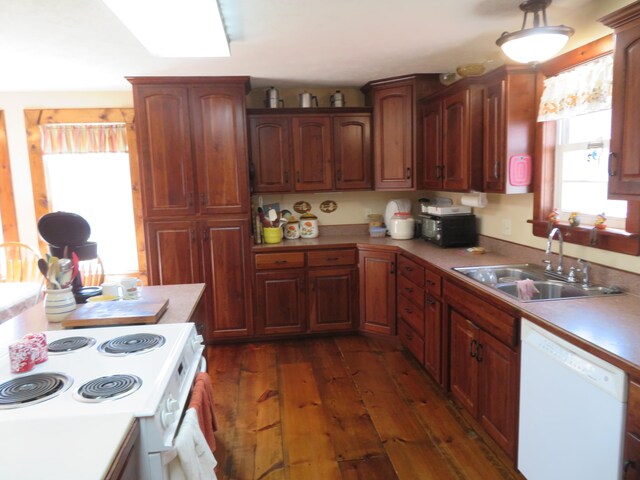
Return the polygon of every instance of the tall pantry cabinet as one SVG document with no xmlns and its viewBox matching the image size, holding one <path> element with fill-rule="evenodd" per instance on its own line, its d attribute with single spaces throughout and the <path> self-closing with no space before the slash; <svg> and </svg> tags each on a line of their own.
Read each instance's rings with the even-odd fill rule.
<svg viewBox="0 0 640 480">
<path fill-rule="evenodd" d="M 205 297 L 206 311 L 204 334 L 207 341 L 223 338 L 237 338 L 252 334 L 252 288 L 250 265 L 251 234 L 249 184 L 245 115 L 245 96 L 249 87 L 249 77 L 135 77 L 127 79 L 132 83 L 140 164 L 144 223 L 149 283 L 154 286 L 187 283 L 206 283 Z"/>
</svg>

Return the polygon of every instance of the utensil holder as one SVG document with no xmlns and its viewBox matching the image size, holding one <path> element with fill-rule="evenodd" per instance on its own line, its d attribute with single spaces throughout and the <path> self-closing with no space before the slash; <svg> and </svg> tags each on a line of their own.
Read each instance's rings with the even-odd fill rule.
<svg viewBox="0 0 640 480">
<path fill-rule="evenodd" d="M 280 227 L 263 227 L 263 234 L 265 243 L 272 244 L 276 244 L 282 242 L 282 231 Z"/>
<path fill-rule="evenodd" d="M 45 296 L 44 305 L 46 318 L 50 322 L 60 322 L 68 316 L 75 310 L 76 304 L 74 296 L 72 292 L 72 287 L 61 289 L 49 289 L 45 290 Z"/>
</svg>

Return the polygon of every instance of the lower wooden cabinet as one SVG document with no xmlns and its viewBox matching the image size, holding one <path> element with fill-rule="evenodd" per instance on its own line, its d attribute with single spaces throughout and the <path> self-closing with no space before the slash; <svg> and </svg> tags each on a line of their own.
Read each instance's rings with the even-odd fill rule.
<svg viewBox="0 0 640 480">
<path fill-rule="evenodd" d="M 444 296 L 446 303 L 446 317 L 448 332 L 448 365 L 450 390 L 454 398 L 477 419 L 487 432 L 512 460 L 516 457 L 519 386 L 519 354 L 517 348 L 516 331 L 517 319 L 506 312 L 499 310 L 493 305 L 453 284 L 446 282 Z"/>
<path fill-rule="evenodd" d="M 628 392 L 627 415 L 623 462 L 624 480 L 640 480 L 640 384 L 630 380 Z"/>
<path fill-rule="evenodd" d="M 424 366 L 427 371 L 437 383 L 443 384 L 442 361 L 442 304 L 440 300 L 426 293 L 425 298 L 425 308 L 424 312 L 425 318 L 425 343 Z"/>
<path fill-rule="evenodd" d="M 360 250 L 359 255 L 360 301 L 360 326 L 362 330 L 370 332 L 391 335 L 396 335 L 396 254 L 384 251 Z"/>
<path fill-rule="evenodd" d="M 334 269 L 319 269 L 309 270 L 307 276 L 308 281 L 309 331 L 314 332 L 330 332 L 348 331 L 353 329 L 357 308 L 357 295 L 353 294 L 357 291 L 357 277 L 355 268 L 338 268 Z"/>
<path fill-rule="evenodd" d="M 306 329 L 305 284 L 305 270 L 292 270 L 290 271 L 262 272 L 256 273 L 256 300 L 257 308 L 255 313 L 257 334 L 280 334 L 303 333 Z"/>
</svg>

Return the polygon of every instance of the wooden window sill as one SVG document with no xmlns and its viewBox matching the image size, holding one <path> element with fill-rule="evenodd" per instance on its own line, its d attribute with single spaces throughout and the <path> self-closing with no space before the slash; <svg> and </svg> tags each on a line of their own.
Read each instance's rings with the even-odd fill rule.
<svg viewBox="0 0 640 480">
<path fill-rule="evenodd" d="M 594 227 L 592 226 L 582 226 L 572 227 L 566 222 L 561 222 L 550 226 L 550 222 L 543 220 L 526 220 L 533 225 L 533 235 L 540 237 L 547 238 L 551 228 L 558 227 L 562 232 L 564 242 L 593 247 L 609 251 L 637 256 L 640 255 L 640 235 L 637 233 L 630 233 L 623 230 L 610 228 L 602 230 L 598 230 L 596 235 L 595 244 L 591 244 L 591 233 Z"/>
</svg>

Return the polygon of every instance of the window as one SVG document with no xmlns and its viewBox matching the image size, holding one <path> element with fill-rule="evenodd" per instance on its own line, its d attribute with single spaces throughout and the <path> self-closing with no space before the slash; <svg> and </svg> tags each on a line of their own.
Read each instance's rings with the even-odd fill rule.
<svg viewBox="0 0 640 480">
<path fill-rule="evenodd" d="M 57 109 L 53 110 L 25 110 L 34 200 L 37 220 L 47 213 L 55 211 L 66 211 L 76 213 L 85 218 L 91 227 L 91 240 L 98 242 L 98 251 L 107 275 L 137 275 L 146 280 L 146 266 L 142 225 L 142 214 L 137 157 L 132 109 Z M 47 245 L 41 239 L 40 250 L 47 251 Z"/>
<path fill-rule="evenodd" d="M 606 224 L 610 227 L 624 229 L 627 212 L 627 202 L 607 199 L 608 183 L 608 160 L 611 125 L 611 109 L 557 120 L 557 139 L 555 153 L 555 172 L 554 205 L 559 209 L 561 220 L 567 220 L 572 212 L 580 212 L 582 225 L 594 225 L 597 215 L 604 213 L 607 219 Z"/>
</svg>

